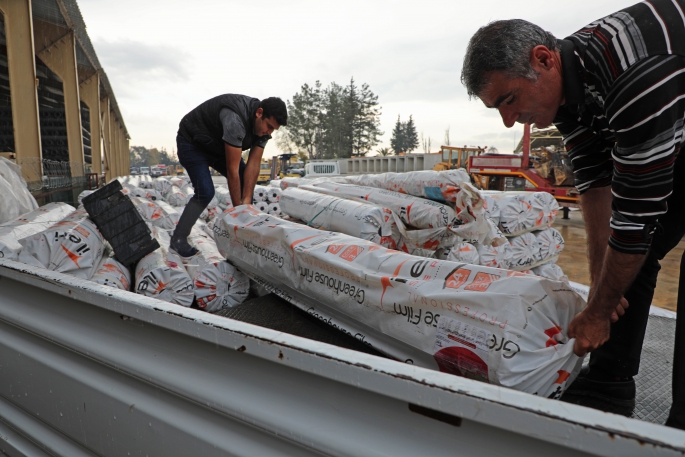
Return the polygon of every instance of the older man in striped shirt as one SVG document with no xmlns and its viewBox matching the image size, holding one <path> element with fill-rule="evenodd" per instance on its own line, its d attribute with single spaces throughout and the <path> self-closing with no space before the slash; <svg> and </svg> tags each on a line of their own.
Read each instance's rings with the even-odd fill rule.
<svg viewBox="0 0 685 457">
<path fill-rule="evenodd" d="M 469 43 L 461 76 L 470 96 L 480 98 L 488 108 L 498 109 L 507 128 L 518 122 L 547 126 L 554 123 L 562 134 L 573 164 L 576 185 L 579 190 L 587 230 L 591 285 L 588 307 L 570 324 L 569 335 L 576 338 L 574 350 L 579 357 L 592 350 L 590 370 L 581 375 L 569 391 L 581 396 L 600 398 L 628 413 L 636 401 L 633 376 L 638 373 L 640 354 L 660 261 L 685 235 L 685 158 L 680 157 L 685 111 L 685 0 L 648 0 L 591 23 L 565 39 L 559 40 L 538 26 L 522 20 L 496 21 L 478 30 Z M 685 317 L 680 318 L 677 325 L 673 388 L 674 402 L 666 425 L 685 429 Z M 678 314 L 685 314 L 685 290 L 679 291 Z M 685 279 L 681 261 L 681 284 Z"/>
</svg>

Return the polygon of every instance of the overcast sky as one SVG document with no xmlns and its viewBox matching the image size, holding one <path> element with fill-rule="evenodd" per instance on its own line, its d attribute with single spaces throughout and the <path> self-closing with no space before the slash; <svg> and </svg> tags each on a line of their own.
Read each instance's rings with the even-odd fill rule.
<svg viewBox="0 0 685 457">
<path fill-rule="evenodd" d="M 486 110 L 479 100 L 469 100 L 459 80 L 465 46 L 477 28 L 495 19 L 521 18 L 533 22 L 563 38 L 590 22 L 634 3 L 614 0 L 577 0 L 573 2 L 530 0 L 373 1 L 243 0 L 79 0 L 79 5 L 99 59 L 109 77 L 133 144 L 173 150 L 179 121 L 188 111 L 207 99 L 223 93 L 241 93 L 262 99 L 271 95 L 291 100 L 303 84 L 320 80 L 325 87 L 333 81 L 344 86 L 353 76 L 358 84 L 368 83 L 382 106 L 381 129 L 385 132 L 378 147 L 389 146 L 391 132 L 398 115 L 405 121 L 412 114 L 419 133 L 432 140 L 431 151 L 437 151 L 449 126 L 452 145 L 496 146 L 501 152 L 511 152 L 523 133 L 520 125 L 506 130 L 496 110 Z M 264 151 L 267 157 L 279 152 L 272 140 Z"/>
</svg>

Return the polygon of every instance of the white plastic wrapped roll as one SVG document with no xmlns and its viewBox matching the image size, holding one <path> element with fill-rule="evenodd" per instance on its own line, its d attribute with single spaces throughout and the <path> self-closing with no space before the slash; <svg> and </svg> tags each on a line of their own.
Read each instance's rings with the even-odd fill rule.
<svg viewBox="0 0 685 457">
<path fill-rule="evenodd" d="M 154 189 L 162 195 L 166 195 L 172 185 L 170 181 L 165 177 L 158 177 L 153 180 L 154 185 Z"/>
<path fill-rule="evenodd" d="M 39 208 L 0 225 L 0 258 L 16 260 L 22 248 L 20 240 L 44 231 L 66 217 L 75 210 L 72 206 L 62 202 L 57 203 L 50 203 Z"/>
<path fill-rule="evenodd" d="M 276 188 L 281 189 L 281 180 L 279 179 L 275 179 L 277 180 L 271 180 L 269 183 L 269 187 L 272 187 Z"/>
<path fill-rule="evenodd" d="M 495 268 L 509 268 L 509 264 L 512 254 L 512 250 L 509 241 L 506 242 L 498 246 L 488 246 L 480 244 L 476 245 L 480 260 L 480 265 Z"/>
<path fill-rule="evenodd" d="M 172 251 L 168 250 L 170 241 L 169 236 L 164 229 L 152 226 L 152 233 L 159 243 L 160 247 L 139 261 L 135 270 L 135 291 L 140 294 L 187 307 L 192 305 L 194 294 L 192 281 L 184 266 L 181 258 Z"/>
<path fill-rule="evenodd" d="M 263 213 L 268 213 L 268 203 L 263 201 L 262 202 L 258 202 L 253 205 L 257 210 Z"/>
<path fill-rule="evenodd" d="M 228 208 L 233 206 L 231 197 L 230 192 L 227 188 L 220 186 L 215 188 L 215 197 L 219 206 L 224 210 Z"/>
<path fill-rule="evenodd" d="M 267 200 L 267 188 L 266 188 L 262 186 L 255 186 L 253 196 L 253 203 L 262 202 L 266 202 Z"/>
<path fill-rule="evenodd" d="M 271 203 L 278 203 L 280 199 L 281 195 L 281 190 L 278 188 L 273 187 L 269 187 L 268 189 L 267 187 L 267 193 L 266 197 L 268 202 Z"/>
<path fill-rule="evenodd" d="M 95 192 L 94 190 L 84 190 L 78 195 L 77 200 L 80 206 L 82 203 L 82 199 Z"/>
<path fill-rule="evenodd" d="M 149 175 L 142 175 L 139 177 L 139 181 L 138 186 L 145 189 L 151 189 L 153 188 L 153 184 L 152 179 Z"/>
<path fill-rule="evenodd" d="M 38 204 L 33 196 L 28 190 L 26 181 L 23 179 L 20 166 L 3 157 L 0 157 L 0 196 L 0 224 L 14 219 L 24 214 L 32 211 L 38 208 Z"/>
<path fill-rule="evenodd" d="M 461 242 L 450 248 L 441 249 L 437 252 L 435 257 L 443 260 L 447 260 L 461 263 L 465 263 L 475 265 L 480 265 L 480 257 L 477 248 L 472 244 L 465 242 Z"/>
<path fill-rule="evenodd" d="M 520 235 L 509 238 L 512 254 L 508 264 L 508 268 L 514 270 L 518 271 L 530 269 L 534 265 L 540 261 L 540 246 L 535 235 L 532 233 L 525 233 Z"/>
<path fill-rule="evenodd" d="M 553 223 L 558 212 L 558 204 L 552 195 L 546 192 L 497 192 L 487 191 L 482 193 L 496 200 L 500 209 L 500 216 L 499 227 L 506 236 L 514 236 L 531 231 L 544 229 Z"/>
<path fill-rule="evenodd" d="M 568 282 L 568 277 L 564 274 L 562 269 L 554 263 L 546 263 L 533 268 L 532 269 L 533 273 L 539 276 L 558 281 Z"/>
<path fill-rule="evenodd" d="M 126 177 L 127 181 L 128 184 L 136 187 L 140 187 L 140 177 L 138 176 L 134 176 L 130 175 Z"/>
<path fill-rule="evenodd" d="M 215 312 L 221 309 L 235 306 L 245 301 L 249 293 L 249 278 L 227 262 L 219 252 L 213 239 L 198 229 L 193 229 L 189 237 L 189 241 L 199 252 L 186 263 L 186 268 L 193 282 L 195 297 L 199 308 L 209 312 Z"/>
<path fill-rule="evenodd" d="M 219 251 L 241 270 L 270 284 L 274 293 L 399 360 L 405 360 L 415 365 L 475 379 L 545 397 L 558 398 L 579 372 L 583 361 L 573 354 L 573 345 L 567 335 L 568 325 L 586 304 L 571 288 L 556 288 L 546 279 L 531 275 L 513 274 L 509 271 L 434 259 L 426 259 L 386 249 L 374 243 L 345 235 L 318 230 L 258 213 L 251 206 L 240 206 L 224 216 L 215 235 Z"/>
<path fill-rule="evenodd" d="M 281 208 L 279 203 L 268 203 L 268 214 L 279 216 L 277 215 L 281 215 Z"/>
<path fill-rule="evenodd" d="M 288 188 L 281 194 L 280 208 L 283 213 L 300 220 L 312 227 L 344 233 L 348 235 L 367 240 L 380 244 L 383 242 L 383 237 L 392 237 L 394 220 L 389 213 L 378 206 L 362 202 L 348 200 L 299 188 Z"/>
<path fill-rule="evenodd" d="M 329 194 L 344 198 L 352 198 L 380 205 L 388 208 L 398 215 L 405 225 L 422 229 L 442 227 L 455 223 L 456 214 L 452 207 L 423 198 L 386 190 L 341 183 L 334 183 L 326 181 L 318 181 L 309 186 L 299 186 L 305 189 Z"/>
<path fill-rule="evenodd" d="M 559 231 L 550 227 L 548 229 L 533 232 L 537 239 L 540 249 L 540 253 L 539 260 L 542 261 L 552 258 L 559 255 L 563 251 L 565 243 L 563 238 Z"/>
<path fill-rule="evenodd" d="M 165 201 L 172 206 L 185 206 L 187 202 L 187 196 L 182 192 L 180 188 L 176 186 L 172 186 L 169 190 L 165 198 Z"/>
<path fill-rule="evenodd" d="M 162 200 L 162 195 L 153 188 L 143 188 L 131 185 L 130 183 L 125 183 L 127 184 L 122 184 L 122 188 L 126 190 L 126 194 L 130 197 L 140 197 L 148 200 L 155 201 Z"/>
<path fill-rule="evenodd" d="M 184 186 L 188 181 L 186 180 L 181 177 L 173 177 L 169 179 L 169 181 L 172 185 L 177 187 L 180 188 Z"/>
<path fill-rule="evenodd" d="M 500 209 L 499 205 L 496 200 L 490 195 L 484 195 L 484 207 L 486 214 L 495 225 L 499 227 L 500 219 Z"/>
<path fill-rule="evenodd" d="M 92 276 L 91 281 L 103 285 L 126 291 L 130 291 L 131 274 L 127 267 L 120 263 L 113 257 L 106 255 L 102 259 L 98 268 Z"/>
<path fill-rule="evenodd" d="M 335 177 L 329 178 L 337 182 L 352 184 L 388 190 L 424 198 L 440 202 L 456 202 L 456 197 L 461 188 L 462 183 L 471 181 L 469 175 L 465 169 L 453 169 L 455 170 L 437 171 L 429 170 L 400 173 L 365 174 L 353 176 Z"/>
<path fill-rule="evenodd" d="M 18 258 L 20 262 L 42 267 L 84 279 L 90 279 L 99 266 L 103 254 L 104 244 L 104 239 L 93 222 L 88 217 L 88 213 L 81 207 L 44 231 L 25 238 L 20 241 L 22 248 Z"/>
<path fill-rule="evenodd" d="M 154 203 L 163 211 L 163 217 L 157 221 L 155 225 L 166 230 L 173 230 L 178 223 L 184 207 L 177 208 L 170 205 L 162 200 L 159 200 Z"/>
<path fill-rule="evenodd" d="M 173 230 L 178 222 L 180 214 L 175 208 L 161 200 L 153 201 L 138 197 L 133 197 L 130 199 L 144 220 L 155 226 L 168 230 Z"/>
</svg>

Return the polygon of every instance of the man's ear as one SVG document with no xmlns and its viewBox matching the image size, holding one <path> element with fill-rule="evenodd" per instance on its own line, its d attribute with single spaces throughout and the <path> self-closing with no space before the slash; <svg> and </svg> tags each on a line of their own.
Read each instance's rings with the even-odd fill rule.
<svg viewBox="0 0 685 457">
<path fill-rule="evenodd" d="M 263 107 L 262 109 L 261 107 L 256 110 L 256 118 L 261 118 L 263 114 Z"/>
<path fill-rule="evenodd" d="M 546 69 L 548 70 L 554 67 L 554 62 L 556 58 L 556 54 L 544 45 L 537 45 L 532 49 L 531 54 L 531 67 L 535 70 L 542 70 Z"/>
</svg>

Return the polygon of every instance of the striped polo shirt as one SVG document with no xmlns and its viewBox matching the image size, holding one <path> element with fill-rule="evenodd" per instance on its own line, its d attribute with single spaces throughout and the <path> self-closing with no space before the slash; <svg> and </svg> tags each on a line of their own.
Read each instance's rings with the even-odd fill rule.
<svg viewBox="0 0 685 457">
<path fill-rule="evenodd" d="M 685 0 L 646 0 L 590 24 L 560 42 L 564 85 L 565 103 L 558 111 L 554 123 L 561 133 L 573 164 L 576 185 L 581 194 L 591 188 L 611 185 L 613 197 L 610 246 L 623 253 L 644 254 L 648 251 L 659 217 L 667 211 L 666 199 L 672 193 L 674 164 L 683 140 L 683 125 L 685 118 Z"/>
</svg>

